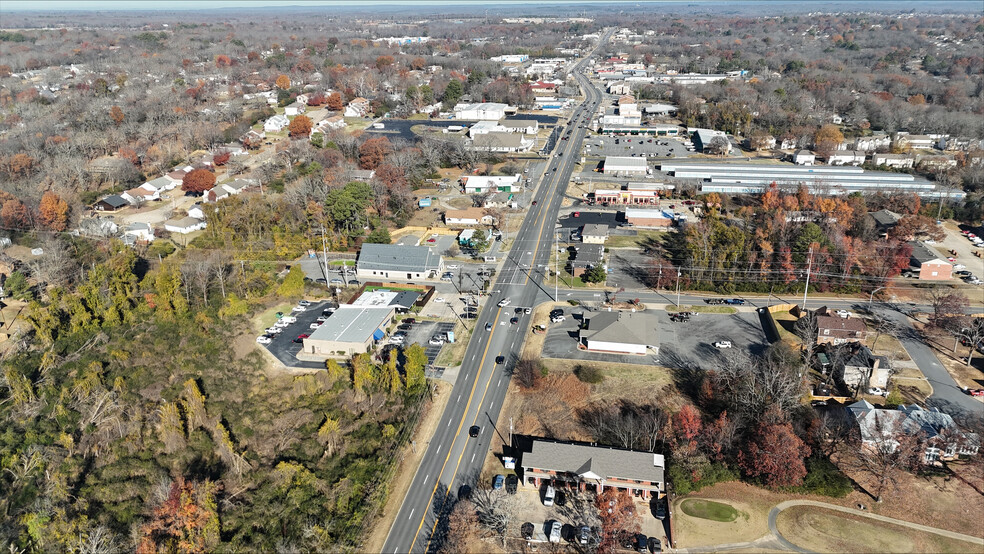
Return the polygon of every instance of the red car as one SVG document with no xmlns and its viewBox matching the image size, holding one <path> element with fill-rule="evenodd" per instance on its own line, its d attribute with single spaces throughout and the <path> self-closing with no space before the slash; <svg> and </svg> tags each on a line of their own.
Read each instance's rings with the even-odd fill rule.
<svg viewBox="0 0 984 554">
<path fill-rule="evenodd" d="M 428 238 L 426 242 L 431 243 L 435 243 L 436 241 L 436 239 L 432 238 L 429 239 Z"/>
<path fill-rule="evenodd" d="M 984 397 L 984 389 L 971 389 L 973 390 L 969 390 L 969 394 L 972 396 L 977 397 Z"/>
<path fill-rule="evenodd" d="M 577 218 L 580 217 L 580 212 L 573 212 L 573 217 Z"/>
<path fill-rule="evenodd" d="M 537 201 L 535 199 L 533 202 L 532 200 L 532 205 L 535 206 L 537 205 Z"/>
</svg>

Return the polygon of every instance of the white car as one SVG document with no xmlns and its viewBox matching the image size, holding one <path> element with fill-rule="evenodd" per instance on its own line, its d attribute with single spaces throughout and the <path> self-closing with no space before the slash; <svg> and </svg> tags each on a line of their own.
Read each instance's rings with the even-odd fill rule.
<svg viewBox="0 0 984 554">
<path fill-rule="evenodd" d="M 449 265 L 445 266 L 447 270 L 455 270 L 459 269 L 460 266 L 456 264 L 451 264 L 453 265 Z"/>
<path fill-rule="evenodd" d="M 713 346 L 720 349 L 732 348 L 732 343 L 729 341 L 718 341 L 714 343 L 713 342 Z"/>
<path fill-rule="evenodd" d="M 528 307 L 524 309 L 524 313 L 528 315 L 531 314 L 532 310 L 530 307 Z"/>
<path fill-rule="evenodd" d="M 321 322 L 318 322 L 316 321 L 312 323 L 309 326 L 310 329 L 316 329 L 321 326 Z"/>
<path fill-rule="evenodd" d="M 428 344 L 432 345 L 439 346 L 444 344 L 444 340 L 435 336 L 428 341 Z"/>
<path fill-rule="evenodd" d="M 283 328 L 287 327 L 290 323 L 283 318 L 279 320 L 274 324 L 274 327 L 279 328 Z"/>
<path fill-rule="evenodd" d="M 293 316 L 286 316 L 281 318 L 281 322 L 282 320 L 288 324 L 296 323 L 297 322 L 297 318 Z"/>
<path fill-rule="evenodd" d="M 271 338 L 264 335 L 263 335 L 256 337 L 256 342 L 260 344 L 269 344 L 273 343 Z"/>
<path fill-rule="evenodd" d="M 272 326 L 263 331 L 267 334 L 278 334 L 282 332 L 283 332 L 283 328 Z"/>
<path fill-rule="evenodd" d="M 868 394 L 881 396 L 885 396 L 887 395 L 887 391 L 879 387 L 872 387 L 867 390 Z"/>
<path fill-rule="evenodd" d="M 302 306 L 307 307 L 311 305 L 311 302 L 306 300 L 302 300 L 298 302 L 298 306 Z"/>
<path fill-rule="evenodd" d="M 962 270 L 966 269 L 966 266 L 962 264 L 956 263 L 954 264 L 953 265 L 953 269 L 956 270 Z"/>
<path fill-rule="evenodd" d="M 841 309 L 836 311 L 835 314 L 842 318 L 847 318 L 850 316 L 850 312 L 846 310 Z"/>
<path fill-rule="evenodd" d="M 306 311 L 306 307 L 304 306 L 300 306 L 300 305 L 292 308 L 292 312 L 302 312 Z"/>
<path fill-rule="evenodd" d="M 497 306 L 501 308 L 509 305 L 511 301 L 508 299 L 502 299 L 502 300 L 498 302 Z"/>
<path fill-rule="evenodd" d="M 390 337 L 389 342 L 392 344 L 402 344 L 406 341 L 404 336 L 395 335 Z"/>
<path fill-rule="evenodd" d="M 555 316 L 551 318 L 551 322 L 557 323 L 566 321 L 566 317 L 562 315 L 558 315 L 560 316 Z"/>
<path fill-rule="evenodd" d="M 447 302 L 446 301 L 446 299 L 442 297 L 439 297 L 434 299 L 434 302 L 441 303 Z"/>
</svg>

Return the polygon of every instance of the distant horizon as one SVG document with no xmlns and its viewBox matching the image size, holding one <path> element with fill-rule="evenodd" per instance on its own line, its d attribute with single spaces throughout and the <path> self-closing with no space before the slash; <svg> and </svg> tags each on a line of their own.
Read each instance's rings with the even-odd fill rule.
<svg viewBox="0 0 984 554">
<path fill-rule="evenodd" d="M 146 0 L 136 3 L 131 0 L 4 0 L 0 5 L 0 12 L 69 12 L 92 11 L 136 12 L 155 11 L 193 11 L 236 8 L 317 8 L 325 7 L 356 8 L 371 11 L 373 7 L 456 6 L 468 7 L 483 6 L 491 9 L 508 6 L 579 5 L 599 5 L 692 4 L 807 4 L 796 0 L 498 0 L 491 2 L 484 0 L 269 0 Z M 851 2 L 847 0 L 836 0 L 829 2 L 814 2 L 808 6 L 814 10 L 823 10 L 825 6 L 849 4 L 855 8 L 849 11 L 863 11 L 876 5 L 890 5 L 900 9 L 902 5 L 913 5 L 913 9 L 918 7 L 931 8 L 946 4 L 954 5 L 964 4 L 980 6 L 980 0 L 948 0 L 927 5 L 919 0 L 865 0 L 861 2 Z"/>
</svg>

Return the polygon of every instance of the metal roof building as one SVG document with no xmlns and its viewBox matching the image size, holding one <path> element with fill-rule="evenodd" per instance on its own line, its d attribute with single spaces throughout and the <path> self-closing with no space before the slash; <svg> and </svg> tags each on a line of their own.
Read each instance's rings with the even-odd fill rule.
<svg viewBox="0 0 984 554">
<path fill-rule="evenodd" d="M 332 315 L 307 338 L 303 339 L 303 352 L 309 354 L 320 354 L 326 356 L 339 356 L 348 357 L 355 354 L 368 352 L 375 341 L 381 340 L 385 335 L 384 330 L 391 322 L 396 306 L 367 306 L 341 305 Z"/>
<path fill-rule="evenodd" d="M 607 156 L 604 163 L 604 174 L 627 175 L 645 175 L 648 169 L 648 165 L 646 158 Z"/>
<path fill-rule="evenodd" d="M 443 257 L 432 251 L 430 247 L 384 244 L 363 244 L 356 265 L 356 274 L 362 278 L 404 279 L 409 280 L 430 278 L 443 271 L 444 265 Z"/>
</svg>

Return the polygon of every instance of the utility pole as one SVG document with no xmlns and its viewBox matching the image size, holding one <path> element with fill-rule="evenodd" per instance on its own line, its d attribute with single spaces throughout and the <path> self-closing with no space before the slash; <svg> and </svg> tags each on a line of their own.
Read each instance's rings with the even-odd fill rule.
<svg viewBox="0 0 984 554">
<path fill-rule="evenodd" d="M 680 308 L 680 278 L 682 273 L 678 268 L 677 277 L 677 281 L 676 285 L 677 291 L 677 310 L 681 309 Z"/>
<path fill-rule="evenodd" d="M 328 269 L 327 250 L 326 242 L 325 229 L 322 224 L 321 229 L 323 252 L 323 265 L 324 275 L 326 282 L 330 281 Z"/>
<path fill-rule="evenodd" d="M 803 309 L 806 310 L 807 302 L 807 298 L 811 273 L 812 263 L 812 247 L 810 247 L 808 251 L 808 265 L 806 282 L 806 286 L 804 291 L 803 304 Z"/>
</svg>

